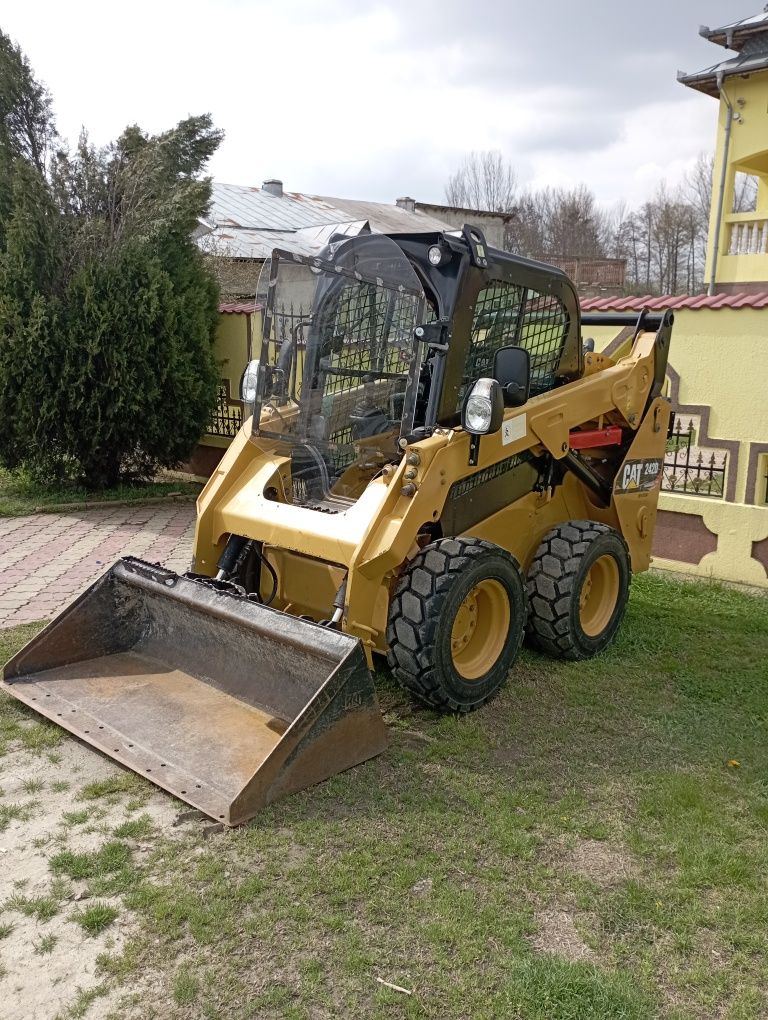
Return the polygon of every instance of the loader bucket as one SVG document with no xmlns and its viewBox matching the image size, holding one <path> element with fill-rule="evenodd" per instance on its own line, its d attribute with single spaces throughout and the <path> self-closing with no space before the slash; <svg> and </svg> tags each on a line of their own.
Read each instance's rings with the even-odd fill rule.
<svg viewBox="0 0 768 1020">
<path fill-rule="evenodd" d="M 297 618 L 130 557 L 120 560 L 7 663 L 2 688 L 85 741 L 218 821 L 233 825 L 244 822 L 269 802 L 323 780 L 379 753 L 386 747 L 386 732 L 360 642 L 348 635 Z"/>
</svg>

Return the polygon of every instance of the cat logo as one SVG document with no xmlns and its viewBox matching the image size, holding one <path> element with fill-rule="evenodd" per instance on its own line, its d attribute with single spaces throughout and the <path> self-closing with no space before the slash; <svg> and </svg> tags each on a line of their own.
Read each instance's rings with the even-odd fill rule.
<svg viewBox="0 0 768 1020">
<path fill-rule="evenodd" d="M 615 492 L 650 491 L 658 486 L 662 465 L 658 459 L 629 461 L 624 464 L 616 481 Z"/>
</svg>

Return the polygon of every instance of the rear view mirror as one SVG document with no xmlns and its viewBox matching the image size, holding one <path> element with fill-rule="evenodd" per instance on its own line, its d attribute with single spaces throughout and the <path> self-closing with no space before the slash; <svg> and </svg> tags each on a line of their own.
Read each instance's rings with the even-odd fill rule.
<svg viewBox="0 0 768 1020">
<path fill-rule="evenodd" d="M 529 352 L 524 348 L 517 346 L 507 346 L 498 349 L 495 354 L 493 366 L 493 377 L 499 382 L 503 394 L 505 407 L 518 407 L 524 405 L 529 398 L 531 377 L 530 360 Z"/>
</svg>

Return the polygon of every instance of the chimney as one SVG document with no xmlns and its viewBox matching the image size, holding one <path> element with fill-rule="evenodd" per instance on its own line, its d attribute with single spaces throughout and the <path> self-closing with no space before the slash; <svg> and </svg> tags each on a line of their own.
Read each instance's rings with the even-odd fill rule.
<svg viewBox="0 0 768 1020">
<path fill-rule="evenodd" d="M 411 213 L 415 212 L 416 203 L 414 199 L 406 196 L 396 199 L 396 207 Z"/>
<path fill-rule="evenodd" d="M 276 197 L 283 197 L 283 182 L 278 179 L 268 179 L 262 182 L 262 190 Z"/>
</svg>

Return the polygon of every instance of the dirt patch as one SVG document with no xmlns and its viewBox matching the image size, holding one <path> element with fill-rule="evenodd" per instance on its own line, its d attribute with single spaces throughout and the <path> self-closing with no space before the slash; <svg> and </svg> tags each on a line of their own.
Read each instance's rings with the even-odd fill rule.
<svg viewBox="0 0 768 1020">
<path fill-rule="evenodd" d="M 87 1002 L 101 984 L 96 963 L 100 953 L 119 953 L 136 925 L 118 897 L 98 897 L 118 911 L 117 918 L 98 934 L 90 935 L 76 922 L 76 915 L 94 904 L 85 891 L 88 883 L 53 877 L 49 867 L 49 858 L 65 849 L 77 853 L 95 850 L 113 836 L 115 828 L 144 815 L 167 836 L 176 831 L 170 827 L 180 808 L 172 798 L 144 784 L 138 793 L 124 792 L 94 799 L 78 799 L 84 786 L 127 775 L 120 767 L 75 741 L 65 740 L 52 754 L 17 749 L 0 758 L 0 807 L 5 807 L 7 826 L 0 834 L 0 959 L 0 996 L 3 1020 L 51 1020 L 77 1005 L 90 1020 L 101 1020 L 115 1007 L 116 994 L 100 995 Z M 137 856 L 147 852 L 154 837 L 145 830 L 139 839 L 124 838 Z"/>
<path fill-rule="evenodd" d="M 591 949 L 584 941 L 578 931 L 572 914 L 564 909 L 552 908 L 536 912 L 535 920 L 539 930 L 528 939 L 536 952 L 555 954 L 571 961 L 594 961 L 595 955 Z"/>
<path fill-rule="evenodd" d="M 491 759 L 494 765 L 502 767 L 508 767 L 512 769 L 528 764 L 531 759 L 530 750 L 521 745 L 500 746 L 492 752 Z"/>
<path fill-rule="evenodd" d="M 604 842 L 590 839 L 583 839 L 558 858 L 558 864 L 600 886 L 610 886 L 636 876 L 638 869 L 637 861 L 632 854 L 625 850 L 614 847 Z"/>
</svg>

